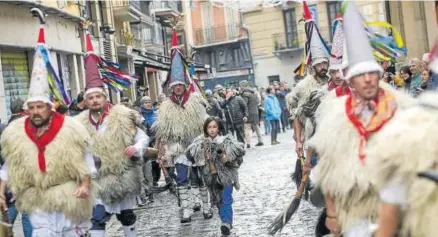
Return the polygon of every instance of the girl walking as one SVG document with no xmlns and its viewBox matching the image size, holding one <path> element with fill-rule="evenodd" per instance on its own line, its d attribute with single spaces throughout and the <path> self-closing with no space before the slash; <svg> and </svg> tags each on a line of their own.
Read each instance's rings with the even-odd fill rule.
<svg viewBox="0 0 438 237">
<path fill-rule="evenodd" d="M 222 222 L 221 227 L 221 233 L 224 235 L 229 235 L 232 228 L 233 219 L 232 198 L 233 188 L 239 190 L 238 170 L 243 161 L 243 157 L 245 154 L 244 145 L 236 140 L 231 135 L 223 136 L 224 129 L 223 124 L 221 119 L 217 117 L 210 117 L 206 119 L 203 128 L 204 134 L 196 138 L 192 144 L 187 148 L 187 154 L 198 167 L 201 167 L 202 178 L 211 193 L 212 203 L 216 204 L 219 211 L 220 217 Z"/>
</svg>

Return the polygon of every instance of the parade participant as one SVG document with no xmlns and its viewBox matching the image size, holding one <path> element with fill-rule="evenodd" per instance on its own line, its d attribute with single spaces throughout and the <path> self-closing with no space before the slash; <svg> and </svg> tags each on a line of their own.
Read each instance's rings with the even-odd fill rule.
<svg viewBox="0 0 438 237">
<path fill-rule="evenodd" d="M 323 39 L 318 34 L 318 28 L 311 15 L 306 2 L 303 2 L 304 14 L 306 22 L 306 33 L 309 32 L 307 39 L 311 48 L 306 51 L 310 55 L 311 63 L 308 65 L 311 69 L 307 76 L 294 87 L 291 93 L 288 94 L 286 99 L 291 114 L 294 121 L 294 138 L 296 142 L 296 151 L 299 159 L 304 156 L 303 149 L 303 145 L 309 136 L 311 131 L 313 130 L 311 121 L 307 118 L 306 118 L 302 112 L 302 106 L 306 101 L 312 91 L 322 88 L 327 84 L 328 79 L 327 75 L 328 63 L 328 53 L 324 45 Z"/>
<path fill-rule="evenodd" d="M 243 161 L 243 157 L 245 154 L 243 144 L 234 139 L 231 135 L 223 136 L 224 129 L 222 120 L 217 117 L 209 117 L 205 122 L 203 128 L 204 134 L 197 137 L 187 150 L 187 156 L 193 159 L 195 164 L 202 170 L 202 179 L 206 184 L 211 194 L 212 201 L 218 208 L 220 216 L 222 222 L 221 227 L 221 231 L 222 235 L 229 235 L 232 228 L 233 220 L 233 211 L 232 207 L 233 199 L 232 197 L 233 187 L 239 191 L 238 169 Z"/>
<path fill-rule="evenodd" d="M 373 158 L 365 162 L 374 185 L 379 189 L 381 202 L 379 215 L 378 230 L 374 237 L 401 236 L 436 236 L 435 222 L 437 224 L 438 203 L 436 199 L 438 188 L 436 184 L 425 179 L 418 178 L 417 174 L 422 171 L 435 168 L 438 161 L 436 143 L 438 142 L 436 134 L 438 133 L 438 94 L 426 93 L 419 97 L 416 105 L 397 114 L 379 133 L 375 135 L 376 145 L 369 147 L 366 151 L 366 156 Z M 409 144 L 409 149 L 406 149 L 406 144 Z M 390 147 L 387 142 L 391 141 Z"/>
<path fill-rule="evenodd" d="M 202 133 L 202 127 L 206 114 L 202 99 L 187 89 L 189 82 L 188 74 L 185 67 L 182 55 L 178 48 L 177 36 L 174 28 L 172 36 L 171 68 L 164 86 L 172 89 L 172 94 L 168 100 L 163 101 L 158 111 L 158 117 L 155 125 L 158 148 L 162 153 L 162 142 L 165 142 L 166 148 L 163 155 L 160 155 L 161 158 L 166 157 L 168 160 L 159 159 L 159 163 L 163 165 L 165 163 L 170 167 L 175 167 L 177 174 L 177 191 L 179 199 L 181 215 L 180 218 L 181 223 L 186 223 L 191 221 L 192 209 L 190 199 L 189 179 L 192 177 L 192 190 L 197 190 L 198 184 L 201 198 L 197 197 L 198 191 L 195 193 L 195 204 L 200 199 L 208 202 L 203 202 L 203 212 L 206 219 L 211 218 L 211 210 L 208 201 L 208 191 L 199 181 L 196 176 L 199 172 L 196 167 L 192 169 L 192 163 L 186 156 L 185 151 L 197 136 Z M 196 210 L 200 207 L 195 205 Z"/>
<path fill-rule="evenodd" d="M 56 82 L 49 86 L 48 76 L 59 79 L 54 73 L 44 36 L 44 28 L 41 26 L 33 63 L 33 67 L 29 90 L 29 96 L 25 104 L 28 115 L 11 122 L 2 134 L 1 141 L 2 153 L 5 163 L 2 167 L 1 178 L 13 190 L 16 200 L 17 209 L 24 213 L 28 213 L 33 230 L 32 236 L 36 237 L 77 236 L 86 236 L 86 232 L 90 227 L 90 219 L 93 205 L 92 190 L 90 179 L 91 172 L 95 171 L 92 155 L 86 152 L 87 148 L 88 133 L 83 126 L 72 118 L 59 114 L 53 110 L 52 93 L 60 95 L 65 93 L 60 85 Z M 45 22 L 44 14 L 41 10 L 34 8 L 30 11 L 38 16 L 43 24 Z M 4 190 L 0 190 L 0 197 L 3 206 L 5 201 Z"/>
<path fill-rule="evenodd" d="M 320 106 L 317 115 L 316 122 L 318 126 L 315 133 L 309 141 L 309 145 L 315 148 L 319 158 L 318 164 L 315 168 L 315 183 L 323 191 L 327 212 L 326 225 L 334 234 L 341 234 L 346 237 L 353 236 L 357 237 L 370 235 L 368 225 L 377 219 L 379 199 L 363 164 L 372 158 L 364 155 L 364 147 L 375 145 L 374 134 L 379 132 L 396 113 L 411 105 L 412 98 L 386 86 L 378 86 L 383 71 L 379 64 L 375 61 L 370 44 L 364 29 L 360 27 L 363 23 L 362 18 L 356 8 L 355 2 L 351 1 L 347 4 L 344 16 L 344 26 L 349 64 L 349 69 L 345 77 L 354 92 L 352 95 L 337 98 L 332 100 L 329 106 Z"/>
<path fill-rule="evenodd" d="M 99 167 L 97 176 L 95 180 L 99 186 L 91 221 L 93 225 L 90 231 L 91 237 L 105 237 L 105 227 L 112 214 L 116 214 L 117 219 L 121 222 L 126 237 L 136 237 L 136 216 L 132 210 L 138 196 L 141 192 L 142 171 L 139 162 L 147 148 L 148 137 L 137 125 L 139 121 L 137 112 L 121 104 L 113 106 L 108 103 L 103 81 L 111 88 L 121 88 L 111 82 L 122 81 L 129 85 L 130 76 L 119 72 L 117 68 L 110 68 L 105 61 L 94 54 L 89 32 L 86 33 L 87 53 L 85 58 L 86 76 L 86 86 L 84 96 L 88 110 L 84 111 L 75 118 L 85 126 L 91 136 L 91 149 Z M 98 73 L 110 70 L 118 73 Z"/>
</svg>

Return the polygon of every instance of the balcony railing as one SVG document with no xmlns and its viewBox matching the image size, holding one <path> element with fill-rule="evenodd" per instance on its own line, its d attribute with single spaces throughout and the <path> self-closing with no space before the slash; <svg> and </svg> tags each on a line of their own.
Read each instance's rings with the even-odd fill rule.
<svg viewBox="0 0 438 237">
<path fill-rule="evenodd" d="M 289 49 L 298 49 L 300 45 L 298 37 L 298 32 L 289 33 L 281 33 L 273 34 L 274 50 L 277 51 Z"/>
<path fill-rule="evenodd" d="M 149 3 L 151 3 L 147 1 L 133 0 L 114 0 L 112 1 L 111 1 L 115 12 L 115 16 L 121 17 L 123 20 L 127 20 L 129 18 L 125 16 L 130 13 L 135 15 L 140 18 L 144 21 L 148 22 L 152 22 L 151 13 L 149 7 Z M 136 21 L 137 20 L 131 19 L 132 21 Z"/>
<path fill-rule="evenodd" d="M 131 24 L 131 31 L 130 35 L 133 48 L 138 49 L 143 49 L 146 47 L 153 45 L 162 45 L 163 41 L 161 35 L 160 36 L 161 30 L 159 24 L 154 24 L 156 25 L 151 27 L 144 23 L 139 23 L 141 24 Z"/>
<path fill-rule="evenodd" d="M 179 12 L 178 8 L 178 4 L 177 1 L 155 1 L 155 9 L 169 9 L 173 10 L 177 12 Z"/>
<path fill-rule="evenodd" d="M 231 25 L 218 26 L 201 29 L 195 29 L 195 44 L 198 45 L 202 45 L 221 42 L 224 41 L 231 40 L 243 37 L 244 36 L 244 32 L 241 26 L 237 24 L 229 24 Z"/>
</svg>

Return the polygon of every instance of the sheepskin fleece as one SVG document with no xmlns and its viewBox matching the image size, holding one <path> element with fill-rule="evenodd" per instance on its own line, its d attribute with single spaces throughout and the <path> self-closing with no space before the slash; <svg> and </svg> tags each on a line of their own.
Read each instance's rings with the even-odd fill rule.
<svg viewBox="0 0 438 237">
<path fill-rule="evenodd" d="M 290 93 L 286 95 L 286 101 L 287 107 L 290 112 L 292 119 L 298 119 L 304 126 L 304 139 L 308 138 L 313 130 L 313 125 L 311 121 L 304 116 L 302 109 L 303 106 L 307 101 L 312 91 L 318 90 L 328 83 L 326 82 L 319 82 L 315 79 L 313 75 L 308 74 L 305 78 L 296 85 Z"/>
<path fill-rule="evenodd" d="M 360 137 L 357 130 L 347 117 L 345 105 L 348 96 L 336 98 L 331 100 L 330 105 L 320 106 L 316 114 L 316 120 L 317 128 L 315 133 L 309 141 L 309 145 L 314 147 L 319 156 L 319 162 L 315 169 L 315 176 L 316 185 L 320 185 L 324 193 L 333 197 L 335 201 L 336 213 L 339 219 L 342 230 L 346 230 L 359 218 L 365 217 L 372 221 L 376 221 L 378 210 L 379 197 L 376 189 L 372 184 L 369 176 L 359 158 L 359 143 Z M 410 106 L 413 102 L 412 98 L 385 85 L 380 86 L 393 93 L 398 105 L 397 113 Z M 374 146 L 376 142 L 372 134 L 368 141 L 368 146 Z M 367 157 L 365 161 L 366 163 L 373 157 Z"/>
<path fill-rule="evenodd" d="M 109 114 L 105 119 L 107 123 L 107 127 L 105 132 L 101 134 L 97 133 L 95 128 L 89 120 L 89 111 L 87 110 L 75 117 L 86 127 L 91 136 L 91 147 L 93 154 L 101 160 L 101 164 L 96 181 L 99 186 L 99 197 L 107 204 L 111 204 L 119 202 L 129 196 L 135 196 L 139 194 L 141 190 L 141 168 L 138 164 L 128 157 L 124 156 L 124 150 L 129 146 L 134 144 L 134 140 L 136 129 L 136 115 L 134 111 L 122 105 L 115 105 L 110 110 Z"/>
<path fill-rule="evenodd" d="M 197 166 L 202 167 L 202 173 L 207 185 L 210 186 L 212 179 L 212 174 L 204 153 L 208 152 L 212 154 L 212 161 L 218 173 L 219 179 L 222 184 L 232 184 L 238 191 L 240 188 L 238 174 L 238 169 L 243 161 L 243 156 L 246 154 L 242 143 L 240 143 L 231 136 L 233 135 L 221 136 L 214 140 L 214 141 L 202 135 L 195 139 L 193 143 L 187 148 L 187 156 L 193 158 Z M 227 156 L 228 162 L 224 165 L 217 152 L 219 150 L 223 151 Z"/>
<path fill-rule="evenodd" d="M 74 191 L 77 189 L 81 182 L 89 173 L 89 169 L 84 158 L 86 150 L 86 142 L 89 138 L 88 133 L 84 127 L 72 118 L 66 116 L 62 127 L 52 142 L 46 146 L 45 155 L 47 168 L 45 174 L 40 171 L 38 163 L 38 148 L 28 136 L 25 132 L 25 116 L 9 124 L 2 134 L 1 139 L 2 154 L 8 166 L 8 184 L 16 195 L 16 205 L 19 210 L 30 213 L 38 208 L 48 212 L 58 211 L 63 213 L 67 218 L 73 221 L 84 221 L 91 217 L 94 198 L 91 195 L 87 198 L 77 198 L 73 196 Z"/>
<path fill-rule="evenodd" d="M 169 100 L 164 101 L 158 111 L 158 116 L 157 121 L 154 125 L 154 129 L 156 132 L 156 138 L 167 142 L 166 156 L 170 159 L 166 162 L 173 167 L 173 159 L 178 156 L 184 154 L 187 148 L 199 134 L 203 134 L 203 125 L 206 115 L 206 111 L 203 105 L 201 98 L 192 93 L 184 105 L 184 108 L 178 105 Z"/>
<path fill-rule="evenodd" d="M 394 182 L 401 183 L 407 187 L 407 199 L 408 207 L 404 211 L 404 219 L 402 225 L 402 236 L 408 236 L 409 232 L 411 237 L 431 237 L 436 236 L 436 225 L 438 222 L 438 186 L 433 182 L 427 179 L 417 177 L 418 172 L 431 169 L 438 170 L 438 94 L 425 94 L 420 97 L 417 105 L 410 108 L 397 114 L 383 130 L 375 136 L 376 146 L 369 146 L 367 150 L 367 156 L 372 157 L 366 164 L 373 182 L 379 189 L 383 188 L 389 181 Z"/>
</svg>

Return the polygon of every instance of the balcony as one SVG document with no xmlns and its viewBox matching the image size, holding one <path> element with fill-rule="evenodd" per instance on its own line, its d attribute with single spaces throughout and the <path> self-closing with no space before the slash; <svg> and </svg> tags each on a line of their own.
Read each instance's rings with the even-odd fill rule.
<svg viewBox="0 0 438 237">
<path fill-rule="evenodd" d="M 282 55 L 287 54 L 292 54 L 298 52 L 300 52 L 302 48 L 300 44 L 298 36 L 298 32 L 293 32 L 289 33 L 277 33 L 272 35 L 273 43 L 274 47 L 273 51 L 274 55 L 280 58 L 281 58 Z"/>
<path fill-rule="evenodd" d="M 194 34 L 194 44 L 197 46 L 203 46 L 213 44 L 222 43 L 239 39 L 245 37 L 245 32 L 242 27 L 238 24 L 229 24 L 231 25 L 218 26 L 201 29 L 195 29 Z"/>
<path fill-rule="evenodd" d="M 137 13 L 141 10 L 139 10 L 140 8 L 139 1 L 121 0 L 114 0 L 110 2 L 112 2 L 114 17 L 115 18 L 123 22 L 127 22 L 138 21 L 141 19 Z"/>
<path fill-rule="evenodd" d="M 160 19 L 163 24 L 167 26 L 171 26 L 170 22 L 174 19 L 178 18 L 181 16 L 180 12 L 178 8 L 178 1 L 154 1 L 154 9 L 152 10 L 153 14 Z"/>
<path fill-rule="evenodd" d="M 162 51 L 163 47 L 163 41 L 161 33 L 161 26 L 157 23 L 152 27 L 147 24 L 143 23 L 135 24 L 131 23 L 131 33 L 130 42 L 133 48 L 141 51 L 148 50 L 157 51 L 156 48 Z"/>
</svg>

